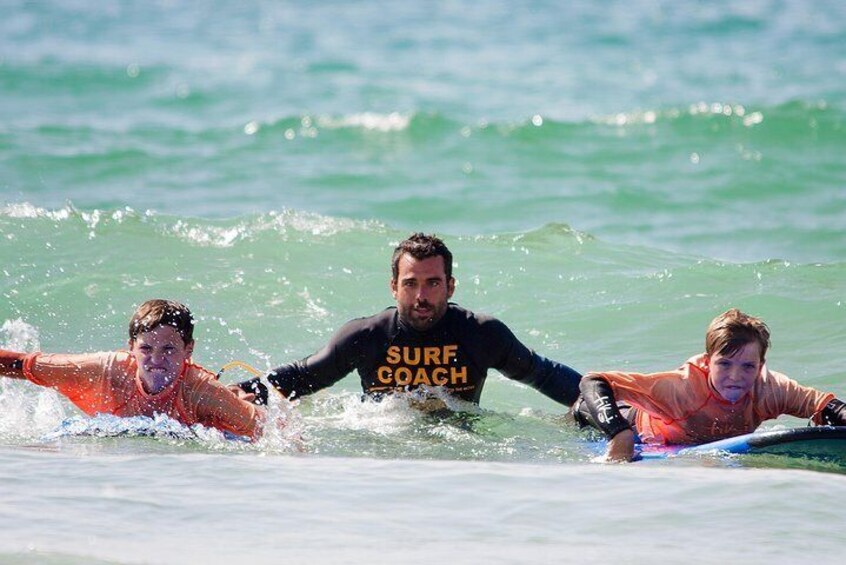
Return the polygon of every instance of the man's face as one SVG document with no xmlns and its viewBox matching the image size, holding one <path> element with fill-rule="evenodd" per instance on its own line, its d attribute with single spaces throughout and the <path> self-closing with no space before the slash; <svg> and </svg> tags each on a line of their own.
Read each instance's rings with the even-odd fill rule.
<svg viewBox="0 0 846 565">
<path fill-rule="evenodd" d="M 717 353 L 707 357 L 709 368 L 709 379 L 714 390 L 725 400 L 731 403 L 735 403 L 746 395 L 752 388 L 762 369 L 762 365 L 760 343 L 753 342 L 745 345 L 731 356 L 727 356 Z"/>
<path fill-rule="evenodd" d="M 136 359 L 139 375 L 145 383 L 154 384 L 153 388 L 162 389 L 174 380 L 180 373 L 185 362 L 190 358 L 193 351 L 194 342 L 184 343 L 178 331 L 171 326 L 163 325 L 154 328 L 149 331 L 140 333 L 135 340 L 129 343 L 131 353 Z M 154 394 L 158 390 L 148 390 Z"/>
<path fill-rule="evenodd" d="M 427 330 L 436 324 L 446 313 L 448 301 L 453 295 L 455 282 L 452 276 L 447 280 L 443 257 L 438 256 L 419 260 L 406 253 L 398 259 L 398 278 L 390 282 L 392 293 L 397 303 L 400 319 L 406 324 L 419 331 Z"/>
</svg>

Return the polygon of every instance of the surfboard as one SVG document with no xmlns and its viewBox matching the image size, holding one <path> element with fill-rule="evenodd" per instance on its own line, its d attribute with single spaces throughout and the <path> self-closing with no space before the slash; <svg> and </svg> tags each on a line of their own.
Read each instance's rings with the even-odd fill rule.
<svg viewBox="0 0 846 565">
<path fill-rule="evenodd" d="M 846 466 L 846 426 L 815 426 L 764 431 L 760 431 L 695 446 L 655 446 L 641 445 L 637 459 L 665 459 L 670 457 L 711 454 L 766 454 L 805 458 L 834 462 Z"/>
<path fill-rule="evenodd" d="M 98 414 L 93 416 L 73 416 L 63 421 L 58 428 L 42 436 L 41 441 L 52 441 L 68 437 L 85 437 L 108 438 L 131 437 L 145 437 L 174 440 L 202 440 L 206 435 L 202 426 L 187 426 L 164 415 L 158 414 L 153 417 L 140 416 L 122 417 L 110 414 Z M 239 436 L 223 430 L 222 435 L 227 440 L 242 442 L 250 442 L 249 438 Z M 215 432 L 210 431 L 210 435 L 214 438 Z"/>
</svg>

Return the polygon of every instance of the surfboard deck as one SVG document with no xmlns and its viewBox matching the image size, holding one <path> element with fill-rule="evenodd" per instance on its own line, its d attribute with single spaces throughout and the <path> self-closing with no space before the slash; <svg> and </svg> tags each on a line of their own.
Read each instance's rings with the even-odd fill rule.
<svg viewBox="0 0 846 565">
<path fill-rule="evenodd" d="M 109 414 L 98 414 L 94 416 L 73 416 L 63 421 L 58 428 L 42 437 L 42 441 L 52 441 L 64 438 L 94 437 L 101 438 L 140 437 L 175 440 L 189 440 L 193 441 L 202 439 L 201 426 L 187 426 L 164 415 L 157 415 L 153 417 L 140 416 L 122 417 Z M 250 442 L 249 438 L 242 437 L 226 431 L 221 433 L 225 440 L 243 442 Z M 214 438 L 216 432 L 211 431 L 209 435 Z"/>
<path fill-rule="evenodd" d="M 646 460 L 682 456 L 713 454 L 765 454 L 807 458 L 828 461 L 846 465 L 846 426 L 817 426 L 811 427 L 794 428 L 756 432 L 695 446 L 640 446 L 638 459 Z"/>
</svg>

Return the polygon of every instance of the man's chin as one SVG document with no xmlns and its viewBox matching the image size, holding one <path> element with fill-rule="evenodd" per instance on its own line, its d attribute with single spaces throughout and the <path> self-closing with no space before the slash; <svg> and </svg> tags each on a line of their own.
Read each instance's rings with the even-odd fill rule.
<svg viewBox="0 0 846 565">
<path fill-rule="evenodd" d="M 434 327 L 443 316 L 444 312 L 438 312 L 437 310 L 433 310 L 427 314 L 421 314 L 415 311 L 404 313 L 400 313 L 400 320 L 406 325 L 418 331 L 425 331 Z"/>
<path fill-rule="evenodd" d="M 414 319 L 410 320 L 410 324 L 412 328 L 418 331 L 423 331 L 427 330 L 431 328 L 436 324 L 433 318 L 427 318 L 425 319 Z"/>
<path fill-rule="evenodd" d="M 407 325 L 418 331 L 424 331 L 429 329 L 435 325 L 436 319 L 432 316 L 424 316 L 413 314 L 404 318 Z"/>
</svg>

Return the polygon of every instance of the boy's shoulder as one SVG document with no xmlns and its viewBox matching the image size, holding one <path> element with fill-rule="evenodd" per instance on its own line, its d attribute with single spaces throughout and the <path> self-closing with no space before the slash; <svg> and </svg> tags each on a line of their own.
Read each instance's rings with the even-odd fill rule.
<svg viewBox="0 0 846 565">
<path fill-rule="evenodd" d="M 186 384 L 191 383 L 201 383 L 218 382 L 217 377 L 214 373 L 202 366 L 193 362 L 189 361 L 186 365 L 184 376 Z"/>
<path fill-rule="evenodd" d="M 690 357 L 680 365 L 674 369 L 667 370 L 648 374 L 649 377 L 655 380 L 676 382 L 681 383 L 698 383 L 707 380 L 708 372 L 708 368 L 705 359 L 706 355 L 704 353 Z"/>
<path fill-rule="evenodd" d="M 183 395 L 187 395 L 186 398 L 197 395 L 212 398 L 218 398 L 217 394 L 232 395 L 227 386 L 219 381 L 217 375 L 204 367 L 192 362 L 188 362 L 180 385 Z"/>
<path fill-rule="evenodd" d="M 761 370 L 761 374 L 756 384 L 758 388 L 766 389 L 771 388 L 786 388 L 796 384 L 796 381 L 784 374 L 779 372 L 770 370 L 765 364 Z"/>
</svg>

